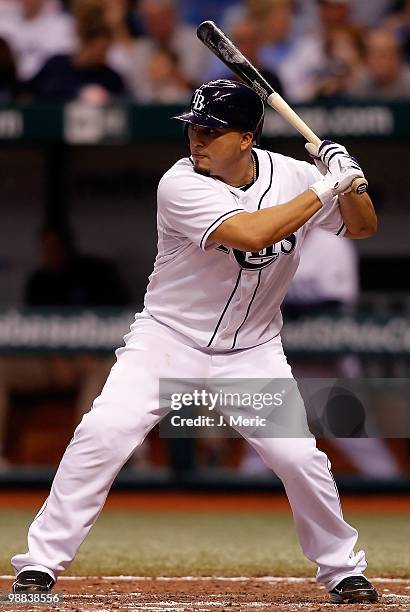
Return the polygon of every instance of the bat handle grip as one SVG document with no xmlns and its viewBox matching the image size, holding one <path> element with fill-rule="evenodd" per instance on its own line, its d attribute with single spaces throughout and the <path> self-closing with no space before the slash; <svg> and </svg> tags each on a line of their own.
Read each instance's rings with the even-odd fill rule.
<svg viewBox="0 0 410 612">
<path fill-rule="evenodd" d="M 353 193 L 360 195 L 366 193 L 368 189 L 368 181 L 364 178 L 357 178 L 352 182 L 351 189 Z M 312 132 L 312 137 L 307 140 L 316 146 L 319 146 L 321 142 L 320 138 L 313 133 Z"/>
<path fill-rule="evenodd" d="M 277 92 L 273 92 L 267 99 L 267 104 L 273 108 L 287 121 L 306 138 L 307 141 L 318 147 L 322 140 L 317 136 L 301 118 Z M 365 178 L 357 178 L 352 183 L 352 191 L 360 195 L 367 191 L 368 183 Z"/>
</svg>

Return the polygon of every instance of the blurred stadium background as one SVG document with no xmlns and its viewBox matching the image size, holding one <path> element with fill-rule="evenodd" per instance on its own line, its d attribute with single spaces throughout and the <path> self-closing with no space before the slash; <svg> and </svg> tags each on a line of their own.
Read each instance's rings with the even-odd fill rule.
<svg viewBox="0 0 410 612">
<path fill-rule="evenodd" d="M 364 166 L 379 219 L 379 232 L 374 238 L 339 247 L 321 237 L 306 257 L 305 275 L 291 293 L 285 312 L 284 342 L 294 370 L 304 376 L 408 379 L 410 358 L 410 218 L 409 214 L 410 2 L 391 0 L 352 1 L 346 0 L 71 0 L 0 0 L 0 186 L 1 202 L 0 289 L 0 498 L 19 508 L 16 493 L 48 485 L 75 426 L 99 390 L 135 311 L 139 311 L 156 252 L 156 186 L 163 172 L 188 151 L 179 124 L 168 119 L 189 102 L 192 88 L 206 80 L 231 75 L 196 41 L 195 28 L 203 19 L 214 18 L 319 134 L 343 142 Z M 156 430 L 120 474 L 114 486 L 134 490 L 279 491 L 281 484 L 248 453 L 240 440 L 163 440 Z M 330 454 L 337 483 L 344 491 L 392 494 L 392 507 L 409 487 L 410 464 L 408 392 L 404 399 L 401 436 L 372 440 L 365 446 L 320 440 L 319 444 Z M 261 146 L 306 160 L 302 139 L 272 111 L 268 111 Z M 323 288 L 314 284 L 328 262 L 331 271 Z"/>
</svg>

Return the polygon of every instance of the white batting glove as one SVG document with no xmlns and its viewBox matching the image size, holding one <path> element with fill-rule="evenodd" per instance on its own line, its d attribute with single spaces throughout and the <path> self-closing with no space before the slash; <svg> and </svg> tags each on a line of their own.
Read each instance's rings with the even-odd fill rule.
<svg viewBox="0 0 410 612">
<path fill-rule="evenodd" d="M 352 183 L 357 178 L 364 178 L 363 171 L 355 159 L 349 155 L 345 147 L 332 141 L 323 140 L 318 147 L 310 143 L 306 143 L 305 147 L 314 160 L 317 167 L 325 178 L 312 185 L 311 189 L 315 192 L 323 204 L 329 203 L 334 196 L 350 192 Z"/>
<path fill-rule="evenodd" d="M 327 172 L 327 167 L 325 163 L 323 163 L 319 156 L 318 151 L 318 147 L 311 143 L 309 142 L 305 144 L 305 147 L 320 173 L 324 176 Z"/>
<path fill-rule="evenodd" d="M 342 166 L 340 170 L 332 172 L 327 172 L 323 178 L 310 186 L 309 189 L 315 193 L 323 205 L 329 204 L 333 199 L 335 197 L 341 194 L 350 192 L 353 181 L 357 178 L 363 178 L 363 174 L 360 168 L 358 171 L 355 167 L 344 167 Z"/>
<path fill-rule="evenodd" d="M 327 171 L 334 172 L 346 167 L 352 167 L 362 172 L 363 176 L 364 176 L 363 172 L 356 159 L 350 156 L 347 150 L 344 146 L 329 140 L 323 140 L 318 147 L 310 143 L 306 143 L 305 147 L 309 154 L 313 159 L 318 169 L 322 175 L 325 175 Z"/>
</svg>

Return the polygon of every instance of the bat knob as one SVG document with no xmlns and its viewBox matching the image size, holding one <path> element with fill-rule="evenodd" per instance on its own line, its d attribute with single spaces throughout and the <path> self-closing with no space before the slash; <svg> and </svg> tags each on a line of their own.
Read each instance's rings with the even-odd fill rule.
<svg viewBox="0 0 410 612">
<path fill-rule="evenodd" d="M 351 187 L 351 191 L 359 195 L 366 193 L 368 189 L 368 183 L 366 179 L 364 178 L 356 178 L 352 183 Z"/>
</svg>

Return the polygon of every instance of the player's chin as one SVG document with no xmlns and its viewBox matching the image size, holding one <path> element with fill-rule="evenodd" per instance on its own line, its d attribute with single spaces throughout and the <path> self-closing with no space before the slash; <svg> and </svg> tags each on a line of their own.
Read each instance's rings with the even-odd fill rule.
<svg viewBox="0 0 410 612">
<path fill-rule="evenodd" d="M 209 163 L 203 159 L 195 159 L 195 157 L 193 161 L 194 163 L 194 171 L 205 176 L 210 176 L 211 172 L 210 171 Z"/>
</svg>

